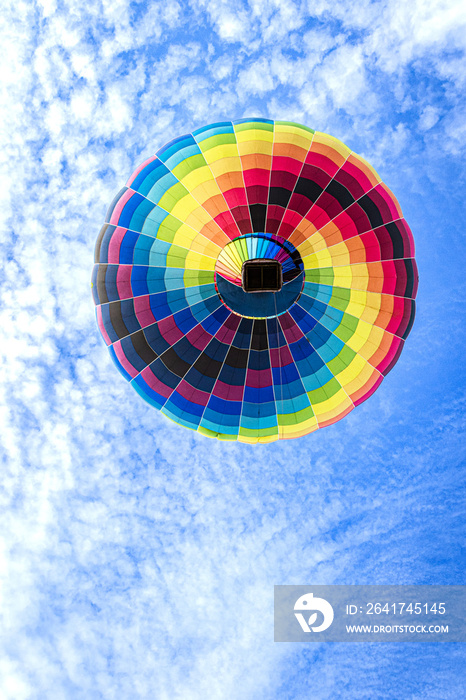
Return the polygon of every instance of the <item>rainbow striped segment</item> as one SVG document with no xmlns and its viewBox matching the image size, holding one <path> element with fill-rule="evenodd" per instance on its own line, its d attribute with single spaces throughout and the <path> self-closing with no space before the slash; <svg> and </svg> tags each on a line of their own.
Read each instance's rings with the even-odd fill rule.
<svg viewBox="0 0 466 700">
<path fill-rule="evenodd" d="M 413 323 L 417 278 L 413 239 L 395 198 L 370 165 L 337 139 L 295 123 L 257 119 L 212 124 L 170 142 L 138 168 L 112 202 L 96 243 L 93 289 L 99 327 L 120 372 L 143 398 L 179 424 L 213 437 L 255 444 L 302 436 L 339 420 L 372 394 L 396 362 Z M 284 285 L 279 292 L 247 293 L 241 289 L 241 267 L 244 261 L 272 257 L 282 263 Z M 242 297 L 228 304 L 219 285 Z M 270 313 L 270 304 L 279 301 L 276 313 Z"/>
</svg>

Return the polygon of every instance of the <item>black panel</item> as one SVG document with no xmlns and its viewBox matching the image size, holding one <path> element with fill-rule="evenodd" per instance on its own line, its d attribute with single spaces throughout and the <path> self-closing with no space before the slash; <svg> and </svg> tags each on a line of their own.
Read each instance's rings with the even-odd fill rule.
<svg viewBox="0 0 466 700">
<path fill-rule="evenodd" d="M 269 191 L 269 198 L 268 205 L 277 205 L 286 208 L 292 193 L 290 190 L 280 187 L 271 187 Z"/>
<path fill-rule="evenodd" d="M 167 368 L 171 370 L 176 375 L 181 378 L 189 371 L 191 365 L 183 360 L 178 356 L 173 347 L 167 350 L 161 357 L 161 359 Z"/>
<path fill-rule="evenodd" d="M 402 338 L 405 339 L 407 338 L 411 330 L 415 317 L 415 302 L 411 300 L 409 300 L 411 303 L 411 310 L 409 319 L 405 330 L 403 333 Z"/>
<path fill-rule="evenodd" d="M 392 222 L 385 225 L 385 227 L 389 233 L 392 241 L 393 247 L 393 255 L 394 259 L 403 258 L 405 253 L 404 248 L 404 243 L 403 236 L 396 223 Z"/>
<path fill-rule="evenodd" d="M 294 192 L 303 196 L 307 198 L 310 202 L 314 203 L 323 191 L 323 188 L 315 182 L 304 178 L 300 177 L 297 182 Z"/>
<path fill-rule="evenodd" d="M 144 330 L 140 330 L 135 333 L 131 336 L 132 343 L 134 348 L 137 353 L 141 358 L 147 365 L 154 361 L 157 357 L 157 355 L 152 349 L 148 343 L 144 334 Z"/>
<path fill-rule="evenodd" d="M 128 335 L 128 330 L 123 320 L 121 310 L 121 305 L 119 301 L 116 301 L 109 304 L 109 314 L 111 323 L 115 332 L 120 339 Z"/>
<path fill-rule="evenodd" d="M 97 273 L 96 286 L 99 299 L 101 304 L 106 303 L 109 301 L 106 288 L 105 281 L 106 274 L 108 266 L 107 264 L 100 264 Z"/>
<path fill-rule="evenodd" d="M 405 259 L 404 262 L 406 268 L 406 272 L 407 276 L 406 285 L 405 296 L 412 299 L 415 283 L 417 279 L 415 281 L 415 276 L 417 276 L 417 267 L 414 263 L 412 259 Z"/>
<path fill-rule="evenodd" d="M 383 219 L 377 206 L 370 198 L 368 195 L 365 195 L 359 199 L 358 203 L 366 213 L 373 228 L 383 225 Z"/>
<path fill-rule="evenodd" d="M 216 360 L 214 360 L 204 353 L 202 353 L 194 364 L 194 368 L 201 374 L 211 378 L 216 379 L 221 369 L 223 363 Z"/>
<path fill-rule="evenodd" d="M 267 333 L 267 329 L 265 320 L 262 319 L 254 321 L 253 334 L 252 336 L 251 349 L 256 350 L 264 350 L 268 349 Z"/>
<path fill-rule="evenodd" d="M 100 231 L 96 242 L 95 249 L 95 263 L 104 262 L 108 262 L 108 243 L 109 239 L 115 230 L 116 226 L 105 223 L 102 227 Z M 106 241 L 105 252 L 102 248 L 102 243 L 105 237 Z M 104 254 L 105 259 L 101 258 L 101 254 Z"/>
<path fill-rule="evenodd" d="M 332 180 L 326 188 L 326 192 L 335 198 L 339 203 L 344 210 L 351 205 L 355 200 L 349 191 L 341 184 L 334 180 Z"/>
<path fill-rule="evenodd" d="M 265 230 L 266 213 L 267 207 L 265 204 L 254 204 L 249 207 L 252 222 L 253 232 L 264 232 Z"/>
<path fill-rule="evenodd" d="M 152 350 L 158 355 L 163 354 L 170 346 L 168 342 L 164 339 L 158 327 L 158 323 L 154 323 L 144 329 L 144 335 Z"/>
<path fill-rule="evenodd" d="M 242 368 L 246 368 L 248 361 L 249 350 L 241 349 L 235 347 L 231 347 L 228 352 L 225 360 L 225 364 L 231 367 Z"/>
</svg>

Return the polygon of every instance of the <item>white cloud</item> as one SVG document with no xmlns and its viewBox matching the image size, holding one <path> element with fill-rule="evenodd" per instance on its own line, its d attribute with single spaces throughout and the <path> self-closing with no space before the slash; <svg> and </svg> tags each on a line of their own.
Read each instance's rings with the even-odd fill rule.
<svg viewBox="0 0 466 700">
<path fill-rule="evenodd" d="M 450 321 L 451 307 L 429 306 L 430 323 L 421 317 L 415 355 L 403 354 L 397 376 L 387 378 L 379 393 L 339 425 L 303 440 L 257 449 L 213 442 L 175 426 L 139 399 L 113 366 L 96 328 L 89 281 L 95 240 L 109 203 L 136 165 L 174 136 L 213 120 L 257 113 L 299 120 L 363 146 L 370 161 L 396 173 L 410 207 L 421 201 L 417 236 L 425 267 L 431 247 L 444 252 L 444 234 L 424 211 L 424 202 L 435 201 L 435 192 L 425 190 L 424 176 L 435 178 L 434 162 L 445 150 L 458 168 L 466 137 L 461 100 L 464 11 L 459 3 L 362 3 L 357 12 L 347 3 L 209 3 L 207 10 L 176 3 L 133 4 L 109 1 L 94 5 L 42 3 L 40 25 L 29 3 L 12 6 L 4 34 L 4 89 L 1 97 L 3 266 L 0 317 L 0 431 L 3 453 L 0 517 L 2 521 L 1 577 L 0 695 L 10 700 L 47 697 L 216 698 L 284 696 L 277 690 L 284 681 L 294 698 L 308 696 L 291 670 L 297 657 L 271 643 L 271 596 L 273 583 L 314 581 L 385 580 L 394 574 L 414 580 L 424 565 L 435 579 L 428 541 L 440 542 L 432 524 L 441 512 L 446 552 L 454 551 L 453 516 L 441 511 L 434 494 L 455 494 L 457 473 L 450 465 L 464 457 L 463 404 L 450 408 L 451 384 L 444 388 L 445 334 L 453 336 L 451 347 L 462 347 L 462 324 Z M 315 686 L 318 697 L 336 697 L 342 682 L 354 682 L 348 655 L 323 650 L 316 662 Z M 374 674 L 369 652 L 357 667 L 371 679 L 371 698 L 380 696 L 389 673 Z M 452 233 L 448 223 L 449 257 L 461 259 Z M 435 371 L 445 400 L 431 395 Z M 426 507 L 434 508 L 432 519 L 416 517 Z M 414 439 L 403 436 L 409 416 Z M 440 252 L 439 287 L 445 283 Z M 417 401 L 427 404 L 421 421 Z"/>
</svg>

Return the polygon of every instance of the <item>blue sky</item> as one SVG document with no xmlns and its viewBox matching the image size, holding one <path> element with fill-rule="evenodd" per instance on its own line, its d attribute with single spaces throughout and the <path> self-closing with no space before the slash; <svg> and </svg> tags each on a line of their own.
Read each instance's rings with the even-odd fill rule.
<svg viewBox="0 0 466 700">
<path fill-rule="evenodd" d="M 461 644 L 273 644 L 273 584 L 463 584 L 465 564 L 465 276 L 464 206 L 466 133 L 466 8 L 460 0 L 274 2 L 53 2 L 11 2 L 2 31 L 1 161 L 2 245 L 0 429 L 3 467 L 0 485 L 0 697 L 6 700 L 79 699 L 236 700 L 434 699 L 457 700 L 464 696 L 464 650 Z M 294 120 L 337 137 L 369 160 L 398 198 L 415 237 L 420 275 L 417 319 L 398 364 L 374 396 L 339 423 L 299 440 L 259 447 L 214 442 L 176 426 L 141 401 L 115 369 L 97 328 L 90 287 L 94 243 L 111 200 L 137 165 L 171 139 L 213 121 L 247 116 Z"/>
</svg>

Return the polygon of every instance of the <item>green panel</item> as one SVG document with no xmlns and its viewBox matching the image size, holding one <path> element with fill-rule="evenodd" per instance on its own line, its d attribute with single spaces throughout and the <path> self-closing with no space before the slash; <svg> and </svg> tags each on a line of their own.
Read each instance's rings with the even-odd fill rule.
<svg viewBox="0 0 466 700">
<path fill-rule="evenodd" d="M 359 319 L 349 314 L 345 313 L 340 324 L 336 330 L 335 328 L 334 334 L 344 342 L 348 340 L 353 336 L 359 322 Z"/>
<path fill-rule="evenodd" d="M 299 423 L 296 413 L 291 413 L 289 414 L 277 414 L 278 424 L 280 426 L 298 425 Z"/>
<path fill-rule="evenodd" d="M 238 239 L 235 244 L 238 249 L 239 247 L 239 253 L 242 260 L 244 261 L 248 260 L 249 256 L 247 248 L 247 243 L 245 239 Z"/>
<path fill-rule="evenodd" d="M 255 429 L 250 429 L 244 428 L 240 426 L 239 435 L 246 437 L 255 438 L 265 437 L 274 435 L 278 435 L 278 430 L 277 426 L 273 426 L 269 428 Z"/>
<path fill-rule="evenodd" d="M 207 165 L 204 157 L 199 153 L 184 160 L 175 167 L 172 172 L 181 181 L 186 175 L 195 170 L 206 165 Z"/>
<path fill-rule="evenodd" d="M 186 287 L 189 287 L 206 284 L 214 284 L 214 271 L 206 271 L 190 270 L 186 270 L 184 273 L 183 280 Z"/>
<path fill-rule="evenodd" d="M 167 216 L 160 226 L 157 233 L 157 239 L 171 243 L 173 240 L 178 230 L 182 225 L 181 221 L 171 215 Z"/>
<path fill-rule="evenodd" d="M 273 132 L 275 126 L 272 124 L 261 122 L 256 122 L 252 119 L 250 122 L 246 122 L 239 124 L 233 124 L 235 132 L 241 132 L 253 129 L 262 130 L 266 131 Z"/>
<path fill-rule="evenodd" d="M 235 134 L 230 132 L 230 133 L 221 134 L 217 134 L 206 139 L 198 144 L 203 153 L 215 147 L 220 145 L 231 144 L 236 144 L 236 139 Z"/>
<path fill-rule="evenodd" d="M 334 377 L 330 380 L 324 385 L 325 386 L 307 393 L 308 397 L 312 404 L 317 404 L 323 402 L 332 396 L 337 393 L 341 386 L 338 381 Z"/>
<path fill-rule="evenodd" d="M 334 358 L 330 361 L 327 364 L 328 369 L 335 375 L 339 374 L 342 371 L 351 363 L 357 353 L 345 344 L 339 355 Z"/>
<path fill-rule="evenodd" d="M 162 196 L 158 204 L 159 206 L 169 212 L 173 206 L 174 207 L 173 199 L 177 200 L 175 203 L 179 201 L 188 194 L 187 188 L 181 183 L 176 183 Z"/>
<path fill-rule="evenodd" d="M 201 425 L 196 429 L 199 433 L 208 437 L 215 438 L 226 441 L 237 441 L 237 435 L 233 434 L 223 434 L 206 428 Z"/>
<path fill-rule="evenodd" d="M 346 288 L 335 287 L 333 290 L 331 299 L 328 303 L 329 305 L 342 311 L 345 311 L 350 301 L 351 293 L 351 289 Z"/>
<path fill-rule="evenodd" d="M 167 254 L 166 259 L 166 267 L 184 267 L 186 258 L 189 250 L 176 245 L 172 245 Z"/>
<path fill-rule="evenodd" d="M 311 133 L 309 134 L 314 134 L 315 130 L 305 126 L 299 123 L 297 123 L 289 121 L 283 121 L 277 120 L 279 121 L 275 121 L 275 124 L 280 125 L 284 125 L 293 127 Z"/>
<path fill-rule="evenodd" d="M 317 268 L 315 269 L 305 270 L 305 278 L 306 282 L 311 282 L 311 283 L 328 285 L 333 286 L 334 275 L 333 268 Z"/>
</svg>

